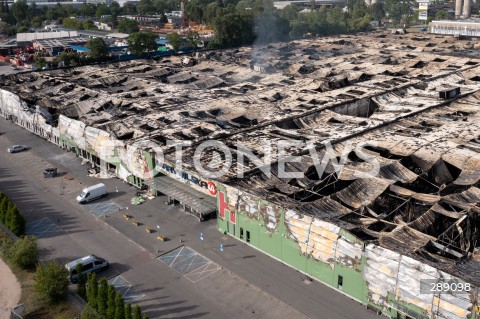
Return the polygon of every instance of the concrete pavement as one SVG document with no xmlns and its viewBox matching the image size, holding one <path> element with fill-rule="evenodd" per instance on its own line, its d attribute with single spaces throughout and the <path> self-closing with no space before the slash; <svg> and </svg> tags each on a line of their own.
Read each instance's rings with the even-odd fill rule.
<svg viewBox="0 0 480 319">
<path fill-rule="evenodd" d="M 0 118 L 0 132 L 5 132 L 0 138 L 0 189 L 19 202 L 19 206 L 30 221 L 47 216 L 66 233 L 40 239 L 45 256 L 67 260 L 93 251 L 114 262 L 109 275 L 119 273 L 146 296 L 140 302 L 151 318 L 181 317 L 188 318 L 204 317 L 209 318 L 231 317 L 264 318 L 323 318 L 370 318 L 376 316 L 358 303 L 318 282 L 303 282 L 303 275 L 247 245 L 219 232 L 214 220 L 202 223 L 173 206 L 165 204 L 165 198 L 160 197 L 137 206 L 129 202 L 137 190 L 117 179 L 100 180 L 105 183 L 110 194 L 108 199 L 116 203 L 121 210 L 111 212 L 98 219 L 85 208 L 77 204 L 74 199 L 82 188 L 100 181 L 86 176 L 87 167 L 80 165 L 80 159 L 50 143 L 15 125 Z M 206 278 L 194 283 L 154 258 L 183 245 L 190 247 L 223 268 Z M 74 176 L 74 181 L 63 178 L 43 179 L 41 172 L 51 164 L 69 175 Z M 15 154 L 6 154 L 6 148 L 13 144 L 24 144 L 34 147 L 29 152 Z M 123 217 L 126 212 L 144 225 L 138 227 Z M 157 240 L 159 234 L 171 239 L 165 242 Z M 150 234 L 145 231 L 147 225 L 157 231 Z M 221 242 L 225 247 L 222 253 L 218 247 Z M 205 234 L 204 241 L 200 240 L 200 232 Z"/>
</svg>

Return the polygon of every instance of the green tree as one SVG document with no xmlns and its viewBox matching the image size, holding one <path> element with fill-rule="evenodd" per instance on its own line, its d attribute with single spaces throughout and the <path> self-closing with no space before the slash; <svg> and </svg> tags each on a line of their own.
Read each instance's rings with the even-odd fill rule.
<svg viewBox="0 0 480 319">
<path fill-rule="evenodd" d="M 149 319 L 149 318 L 145 313 L 142 317 L 142 319 Z"/>
<path fill-rule="evenodd" d="M 303 19 L 296 19 L 292 21 L 291 22 L 291 36 L 295 38 L 301 37 L 310 31 L 310 27 L 308 23 L 308 22 Z"/>
<path fill-rule="evenodd" d="M 17 236 L 19 236 L 24 235 L 25 229 L 25 221 L 24 219 L 15 205 L 12 210 L 10 224 L 10 230 Z"/>
<path fill-rule="evenodd" d="M 108 295 L 107 310 L 105 318 L 108 319 L 114 319 L 115 315 L 115 309 L 116 311 L 115 302 L 115 295 L 116 297 L 115 289 L 113 285 L 110 285 L 108 288 Z"/>
<path fill-rule="evenodd" d="M 375 20 L 379 20 L 385 17 L 385 15 L 384 4 L 378 2 L 373 4 L 368 8 L 369 13 L 372 17 Z"/>
<path fill-rule="evenodd" d="M 86 279 L 84 274 L 83 273 L 83 266 L 80 262 L 76 267 L 76 273 L 78 274 L 77 283 L 77 294 L 83 298 L 84 299 L 86 299 Z"/>
<path fill-rule="evenodd" d="M 327 20 L 329 29 L 328 33 L 331 34 L 338 34 L 345 33 L 347 29 L 347 24 L 346 20 L 345 15 L 340 8 L 336 7 L 331 9 L 330 9 L 327 16 Z"/>
<path fill-rule="evenodd" d="M 131 34 L 139 31 L 138 23 L 134 20 L 123 18 L 118 21 L 118 31 L 124 33 Z"/>
<path fill-rule="evenodd" d="M 157 36 L 155 34 L 146 32 L 137 32 L 130 35 L 128 39 L 128 45 L 133 54 L 139 55 L 148 52 L 157 50 L 157 45 L 155 41 Z"/>
<path fill-rule="evenodd" d="M 2 34 L 8 36 L 12 36 L 16 34 L 16 28 L 8 23 L 3 21 L 9 18 L 6 18 L 5 15 L 7 14 L 0 14 L 0 20 L 1 18 L 0 25 L 0 34 Z"/>
<path fill-rule="evenodd" d="M 211 42 L 213 46 L 220 47 L 233 47 L 251 44 L 255 39 L 253 15 L 249 14 L 241 14 L 231 13 L 216 18 L 214 23 L 215 35 L 214 40 Z"/>
<path fill-rule="evenodd" d="M 109 7 L 102 3 L 101 3 L 97 6 L 96 10 L 95 15 L 97 18 L 100 18 L 105 15 L 110 15 L 111 13 Z"/>
<path fill-rule="evenodd" d="M 109 56 L 108 48 L 106 43 L 105 42 L 102 38 L 96 38 L 89 40 L 86 45 L 86 47 L 90 50 L 89 55 L 93 60 L 100 61 L 107 60 Z"/>
<path fill-rule="evenodd" d="M 133 312 L 133 319 L 143 319 L 141 318 L 142 316 L 141 311 L 139 305 L 135 305 Z"/>
<path fill-rule="evenodd" d="M 156 10 L 152 0 L 141 0 L 136 4 L 138 14 L 143 15 L 155 14 L 156 12 Z"/>
<path fill-rule="evenodd" d="M 123 298 L 121 294 L 117 293 L 115 299 L 115 314 L 114 319 L 125 319 L 125 308 Z"/>
<path fill-rule="evenodd" d="M 108 284 L 106 279 L 103 277 L 100 281 L 98 290 L 97 303 L 97 309 L 99 314 L 104 318 L 107 316 L 108 300 Z"/>
<path fill-rule="evenodd" d="M 63 21 L 63 25 L 65 28 L 74 29 L 79 29 L 83 28 L 83 24 L 81 22 L 71 18 L 65 18 Z"/>
<path fill-rule="evenodd" d="M 256 43 L 267 43 L 287 40 L 289 37 L 290 29 L 289 22 L 284 18 L 280 17 L 278 13 L 274 11 L 263 11 L 256 20 Z"/>
<path fill-rule="evenodd" d="M 83 21 L 82 25 L 84 30 L 98 30 L 98 28 L 97 28 L 92 20 L 85 20 L 87 21 Z"/>
<path fill-rule="evenodd" d="M 16 241 L 10 248 L 8 255 L 11 262 L 20 267 L 26 269 L 35 266 L 38 256 L 38 246 L 35 237 L 30 236 L 26 236 Z"/>
<path fill-rule="evenodd" d="M 136 15 L 137 13 L 136 5 L 132 3 L 127 2 L 122 8 L 123 10 L 123 14 L 128 15 Z"/>
<path fill-rule="evenodd" d="M 43 17 L 39 16 L 35 16 L 31 19 L 31 23 L 32 27 L 37 28 L 38 28 L 42 27 L 43 21 Z"/>
<path fill-rule="evenodd" d="M 27 18 L 28 10 L 28 5 L 26 1 L 24 0 L 20 0 L 15 2 L 11 5 L 11 10 L 14 17 L 16 21 L 17 25 Z"/>
<path fill-rule="evenodd" d="M 95 309 L 97 309 L 98 303 L 97 299 L 98 291 L 98 284 L 97 280 L 96 275 L 95 273 L 89 273 L 87 276 L 87 288 L 86 292 L 87 298 L 87 302 Z"/>
<path fill-rule="evenodd" d="M 182 42 L 182 38 L 178 33 L 174 32 L 167 35 L 166 38 L 168 42 L 172 47 L 174 51 L 178 51 L 178 50 L 180 47 Z"/>
<path fill-rule="evenodd" d="M 440 10 L 436 12 L 435 16 L 435 20 L 446 20 L 448 18 L 448 14 L 444 10 Z"/>
<path fill-rule="evenodd" d="M 5 216 L 5 226 L 9 229 L 11 229 L 11 223 L 13 219 L 14 211 L 15 208 L 13 203 L 9 200 L 8 205 L 8 207 Z"/>
<path fill-rule="evenodd" d="M 57 61 L 62 62 L 63 62 L 63 66 L 67 66 L 72 64 L 72 60 L 75 64 L 79 64 L 83 63 L 84 57 L 84 56 L 76 52 L 70 51 L 63 51 L 56 59 Z M 59 63 L 60 67 L 61 63 Z"/>
<path fill-rule="evenodd" d="M 197 31 L 189 30 L 187 33 L 186 37 L 189 43 L 192 48 L 197 48 L 198 46 L 199 39 L 199 35 Z"/>
<path fill-rule="evenodd" d="M 109 7 L 111 15 L 111 19 L 112 29 L 117 29 L 118 25 L 118 17 L 121 12 L 121 8 L 117 1 L 113 1 Z"/>
<path fill-rule="evenodd" d="M 291 4 L 278 11 L 279 15 L 285 19 L 289 21 L 291 21 L 297 18 L 298 17 L 299 7 L 295 5 L 291 5 Z"/>
<path fill-rule="evenodd" d="M 125 306 L 125 319 L 132 319 L 132 313 L 131 304 L 129 301 Z"/>
<path fill-rule="evenodd" d="M 65 298 L 66 296 L 68 284 L 69 283 L 67 278 L 68 272 L 65 267 L 54 260 L 53 260 L 43 264 L 37 264 L 34 288 L 40 298 L 52 303 L 60 300 Z"/>
<path fill-rule="evenodd" d="M 79 11 L 80 15 L 84 17 L 92 17 L 95 15 L 96 11 L 96 5 L 95 5 L 91 3 L 84 3 L 80 6 Z"/>
<path fill-rule="evenodd" d="M 0 222 L 4 224 L 5 224 L 5 220 L 6 212 L 8 208 L 8 204 L 9 200 L 7 196 L 2 193 L 3 197 L 0 200 Z"/>
</svg>

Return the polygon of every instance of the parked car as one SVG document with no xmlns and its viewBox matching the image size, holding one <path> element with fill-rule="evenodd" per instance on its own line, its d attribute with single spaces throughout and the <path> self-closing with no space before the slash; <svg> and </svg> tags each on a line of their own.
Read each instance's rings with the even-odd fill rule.
<svg viewBox="0 0 480 319">
<path fill-rule="evenodd" d="M 78 264 L 82 264 L 82 273 L 85 277 L 89 273 L 94 272 L 98 272 L 107 269 L 109 265 L 108 261 L 102 258 L 98 257 L 94 255 L 89 255 L 84 257 L 68 262 L 65 266 L 69 273 L 68 279 L 73 283 L 76 283 L 78 279 L 78 274 L 76 268 Z"/>
<path fill-rule="evenodd" d="M 8 150 L 9 153 L 15 153 L 24 151 L 28 149 L 26 146 L 22 145 L 14 145 L 8 148 Z"/>
<path fill-rule="evenodd" d="M 105 185 L 101 183 L 86 188 L 82 190 L 82 193 L 76 198 L 77 202 L 82 204 L 88 202 L 101 198 L 106 197 L 107 193 Z"/>
<path fill-rule="evenodd" d="M 56 176 L 57 174 L 57 168 L 48 168 L 44 170 L 43 174 L 45 178 L 52 178 Z"/>
</svg>

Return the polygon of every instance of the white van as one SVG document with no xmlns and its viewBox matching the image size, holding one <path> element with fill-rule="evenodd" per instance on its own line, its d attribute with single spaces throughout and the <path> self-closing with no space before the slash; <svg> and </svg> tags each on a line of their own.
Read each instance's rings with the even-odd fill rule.
<svg viewBox="0 0 480 319">
<path fill-rule="evenodd" d="M 108 261 L 102 258 L 98 257 L 94 255 L 90 255 L 77 259 L 66 264 L 65 267 L 69 273 L 69 279 L 72 283 L 76 283 L 78 279 L 78 276 L 76 268 L 78 264 L 82 264 L 82 274 L 86 276 L 89 273 L 94 272 L 98 272 L 106 269 L 109 265 Z"/>
<path fill-rule="evenodd" d="M 97 199 L 100 198 L 106 197 L 107 194 L 105 184 L 101 183 L 83 189 L 82 193 L 76 198 L 77 202 L 82 203 L 86 203 Z"/>
</svg>

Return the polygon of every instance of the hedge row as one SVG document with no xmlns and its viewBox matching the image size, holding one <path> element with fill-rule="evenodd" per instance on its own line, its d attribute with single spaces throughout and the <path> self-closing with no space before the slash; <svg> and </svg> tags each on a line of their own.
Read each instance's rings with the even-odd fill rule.
<svg viewBox="0 0 480 319">
<path fill-rule="evenodd" d="M 98 282 L 95 273 L 89 273 L 86 285 L 86 289 L 82 287 L 85 281 L 83 280 L 79 280 L 79 290 L 83 292 L 86 290 L 86 297 L 89 307 L 86 307 L 84 313 L 82 313 L 82 319 L 96 319 L 100 314 L 100 318 L 111 319 L 149 319 L 146 315 L 142 315 L 140 308 L 137 304 L 132 310 L 130 302 L 125 305 L 122 295 L 115 292 L 115 286 L 107 284 L 107 279 L 103 278 Z M 90 307 L 96 311 L 91 311 Z"/>
<path fill-rule="evenodd" d="M 0 192 L 0 222 L 4 224 L 9 230 L 17 236 L 21 236 L 25 234 L 25 220 L 21 215 L 15 204 L 4 194 Z"/>
</svg>

